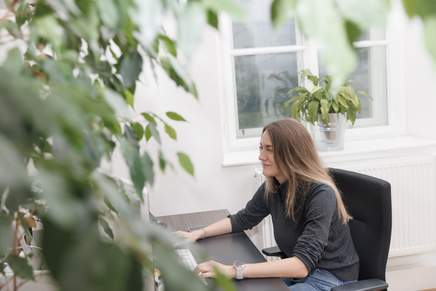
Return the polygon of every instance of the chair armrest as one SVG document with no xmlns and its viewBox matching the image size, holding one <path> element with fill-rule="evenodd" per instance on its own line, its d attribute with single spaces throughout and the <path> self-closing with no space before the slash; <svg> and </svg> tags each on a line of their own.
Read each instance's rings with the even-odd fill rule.
<svg viewBox="0 0 436 291">
<path fill-rule="evenodd" d="M 266 255 L 266 256 L 283 257 L 284 255 L 284 253 L 276 246 L 273 247 L 262 249 L 262 253 Z"/>
<path fill-rule="evenodd" d="M 331 291 L 374 291 L 385 290 L 388 288 L 388 284 L 385 281 L 377 279 L 365 279 L 367 280 L 362 280 L 350 283 L 336 287 L 332 288 Z"/>
</svg>

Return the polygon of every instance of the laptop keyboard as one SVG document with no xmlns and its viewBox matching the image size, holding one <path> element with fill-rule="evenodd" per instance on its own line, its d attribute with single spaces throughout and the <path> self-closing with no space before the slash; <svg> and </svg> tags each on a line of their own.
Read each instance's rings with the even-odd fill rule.
<svg viewBox="0 0 436 291">
<path fill-rule="evenodd" d="M 189 270 L 193 271 L 196 267 L 197 265 L 197 263 L 192 253 L 189 249 L 177 249 L 176 251 L 183 265 L 184 264 Z"/>
<path fill-rule="evenodd" d="M 194 271 L 198 264 L 192 253 L 189 249 L 183 248 L 181 249 L 176 249 L 176 251 L 181 261 L 181 263 L 185 265 L 189 270 Z M 200 280 L 203 284 L 208 285 L 206 278 L 200 277 Z"/>
</svg>

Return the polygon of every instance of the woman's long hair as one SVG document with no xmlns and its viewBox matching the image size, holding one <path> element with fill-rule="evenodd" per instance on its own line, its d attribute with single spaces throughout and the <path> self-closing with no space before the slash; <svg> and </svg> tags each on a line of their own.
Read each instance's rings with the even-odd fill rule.
<svg viewBox="0 0 436 291">
<path fill-rule="evenodd" d="M 286 178 L 288 185 L 286 199 L 287 213 L 288 217 L 294 218 L 294 212 L 296 197 L 298 192 L 297 188 L 309 182 L 322 183 L 331 187 L 335 193 L 339 217 L 343 223 L 347 223 L 351 217 L 348 213 L 342 199 L 341 195 L 329 174 L 323 166 L 315 148 L 312 138 L 305 127 L 295 119 L 287 118 L 269 124 L 264 127 L 262 133 L 266 132 L 269 136 L 272 143 L 274 160 L 280 173 Z M 266 177 L 266 194 L 277 192 L 277 184 L 274 180 L 274 177 Z"/>
</svg>

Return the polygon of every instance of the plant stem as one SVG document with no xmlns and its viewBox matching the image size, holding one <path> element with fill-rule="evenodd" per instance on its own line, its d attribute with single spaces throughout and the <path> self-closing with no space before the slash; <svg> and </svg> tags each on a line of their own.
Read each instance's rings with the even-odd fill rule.
<svg viewBox="0 0 436 291">
<path fill-rule="evenodd" d="M 15 226 L 13 238 L 13 245 L 12 254 L 15 256 L 19 255 L 18 254 L 18 242 L 19 240 L 17 236 L 18 236 L 19 220 L 18 213 L 15 213 Z M 17 291 L 17 287 L 16 276 L 14 272 L 13 277 L 13 291 Z"/>
</svg>

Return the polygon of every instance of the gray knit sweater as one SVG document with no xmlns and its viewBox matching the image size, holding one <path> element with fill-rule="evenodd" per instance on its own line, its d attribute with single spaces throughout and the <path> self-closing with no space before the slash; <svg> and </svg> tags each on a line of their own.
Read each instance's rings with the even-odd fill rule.
<svg viewBox="0 0 436 291">
<path fill-rule="evenodd" d="M 295 220 L 286 216 L 285 197 L 288 183 L 282 183 L 276 193 L 270 193 L 268 202 L 265 193 L 265 183 L 258 189 L 245 208 L 230 217 L 233 232 L 240 232 L 253 227 L 269 214 L 271 214 L 273 223 L 275 239 L 281 251 L 285 253 L 287 257 L 298 257 L 305 265 L 310 273 L 313 269 L 318 268 L 327 270 L 343 281 L 357 280 L 359 271 L 359 259 L 355 250 L 348 225 L 341 222 L 338 215 L 335 193 L 332 188 L 324 184 L 310 184 L 305 187 L 300 187 L 296 194 Z"/>
</svg>

